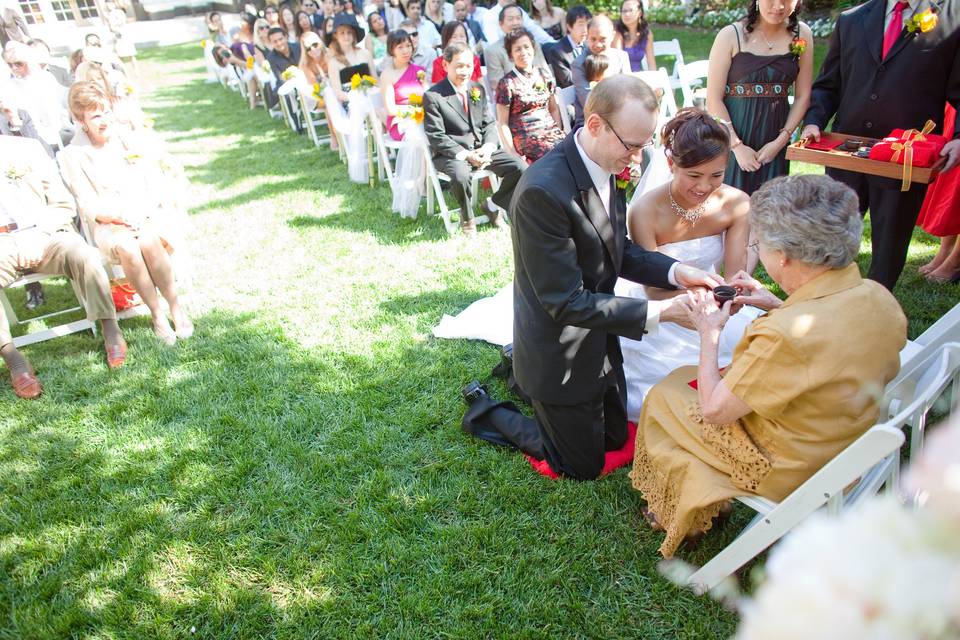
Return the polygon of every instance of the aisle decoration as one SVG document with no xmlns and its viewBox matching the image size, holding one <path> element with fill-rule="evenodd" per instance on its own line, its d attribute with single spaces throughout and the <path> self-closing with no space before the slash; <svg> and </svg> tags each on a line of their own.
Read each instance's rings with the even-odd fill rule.
<svg viewBox="0 0 960 640">
<path fill-rule="evenodd" d="M 425 156 L 426 140 L 422 124 L 424 116 L 422 96 L 418 94 L 411 94 L 408 99 L 409 105 L 399 106 L 397 114 L 397 125 L 405 143 L 398 151 L 396 161 L 396 179 L 394 179 L 392 209 L 402 217 L 416 218 L 422 197 L 425 192 L 426 162 L 430 160 Z"/>
</svg>

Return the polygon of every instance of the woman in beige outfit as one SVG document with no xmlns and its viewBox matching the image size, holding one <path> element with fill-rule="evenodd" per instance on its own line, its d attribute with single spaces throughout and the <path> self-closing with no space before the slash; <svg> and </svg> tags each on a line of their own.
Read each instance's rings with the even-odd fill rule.
<svg viewBox="0 0 960 640">
<path fill-rule="evenodd" d="M 102 253 L 111 260 L 119 261 L 127 278 L 151 312 L 155 334 L 169 346 L 192 335 L 194 327 L 179 303 L 170 256 L 177 243 L 174 237 L 177 224 L 176 195 L 163 188 L 170 183 L 164 176 L 157 158 L 146 145 L 138 146 L 115 135 L 110 96 L 95 82 L 78 82 L 70 89 L 69 106 L 74 118 L 80 127 L 74 140 L 60 155 L 61 170 L 65 181 L 77 200 L 79 210 Z M 168 304 L 175 330 L 171 327 L 159 303 L 157 289 Z"/>
</svg>

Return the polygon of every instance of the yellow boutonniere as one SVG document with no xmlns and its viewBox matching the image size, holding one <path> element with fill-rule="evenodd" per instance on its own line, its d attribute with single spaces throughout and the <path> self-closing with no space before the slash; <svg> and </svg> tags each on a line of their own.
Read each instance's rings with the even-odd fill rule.
<svg viewBox="0 0 960 640">
<path fill-rule="evenodd" d="M 789 50 L 791 54 L 798 58 L 803 55 L 807 47 L 807 43 L 805 39 L 801 38 L 796 38 L 791 42 Z"/>
<path fill-rule="evenodd" d="M 10 183 L 15 183 L 27 175 L 28 172 L 25 166 L 14 164 L 10 164 L 5 172 L 5 176 Z"/>
<path fill-rule="evenodd" d="M 207 44 L 207 40 L 206 39 L 202 39 L 200 42 L 200 44 L 201 48 L 205 49 Z"/>
<path fill-rule="evenodd" d="M 936 13 L 933 9 L 928 9 L 924 11 L 913 15 L 905 27 L 909 33 L 915 33 L 918 31 L 922 33 L 926 33 L 934 29 L 938 23 L 938 17 Z"/>
<path fill-rule="evenodd" d="M 245 62 L 245 65 L 248 70 L 252 70 L 254 66 L 254 61 L 253 57 L 248 57 Z"/>
<path fill-rule="evenodd" d="M 473 102 L 476 103 L 480 102 L 481 97 L 481 93 L 479 87 L 473 87 L 470 92 L 470 97 Z"/>
<path fill-rule="evenodd" d="M 419 106 L 423 104 L 423 99 L 421 95 L 416 93 L 410 95 L 408 100 L 410 105 Z"/>
<path fill-rule="evenodd" d="M 298 71 L 297 67 L 290 65 L 281 73 L 281 77 L 284 82 L 288 81 L 296 75 Z"/>
<path fill-rule="evenodd" d="M 143 157 L 139 154 L 135 153 L 128 153 L 125 158 L 129 165 L 134 165 Z"/>
</svg>

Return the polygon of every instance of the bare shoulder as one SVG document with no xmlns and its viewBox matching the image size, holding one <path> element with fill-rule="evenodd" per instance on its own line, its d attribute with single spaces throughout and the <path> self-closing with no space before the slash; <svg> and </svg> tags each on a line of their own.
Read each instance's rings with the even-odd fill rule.
<svg viewBox="0 0 960 640">
<path fill-rule="evenodd" d="M 808 44 L 812 46 L 813 42 L 813 36 L 812 31 L 808 24 L 800 20 L 798 26 L 800 37 L 807 41 Z"/>
<path fill-rule="evenodd" d="M 721 209 L 724 215 L 730 217 L 732 221 L 736 220 L 745 216 L 749 213 L 750 205 L 750 197 L 744 192 L 734 187 L 724 184 L 718 189 L 721 200 Z"/>
</svg>

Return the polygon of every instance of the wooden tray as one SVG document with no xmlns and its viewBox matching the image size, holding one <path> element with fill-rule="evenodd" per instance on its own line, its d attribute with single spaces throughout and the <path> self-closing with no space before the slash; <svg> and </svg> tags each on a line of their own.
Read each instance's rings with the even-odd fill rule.
<svg viewBox="0 0 960 640">
<path fill-rule="evenodd" d="M 903 165 L 888 162 L 856 157 L 849 152 L 833 150 L 827 151 L 807 149 L 802 141 L 788 146 L 786 150 L 786 159 L 820 165 L 828 167 L 901 180 L 903 176 Z M 916 183 L 927 184 L 931 181 L 932 168 L 918 167 L 914 166 L 912 170 L 911 181 Z M 837 133 L 826 133 L 822 136 L 845 140 L 851 138 L 877 143 L 876 139 Z"/>
</svg>

